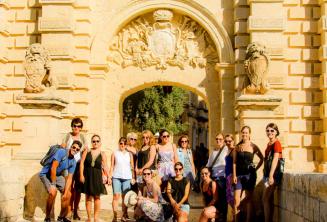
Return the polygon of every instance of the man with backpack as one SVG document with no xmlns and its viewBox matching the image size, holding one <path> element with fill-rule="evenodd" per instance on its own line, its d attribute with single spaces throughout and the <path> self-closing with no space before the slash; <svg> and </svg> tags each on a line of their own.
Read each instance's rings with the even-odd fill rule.
<svg viewBox="0 0 327 222">
<path fill-rule="evenodd" d="M 62 194 L 61 205 L 61 211 L 57 221 L 60 222 L 67 222 L 71 221 L 66 218 L 67 213 L 67 209 L 70 203 L 72 178 L 76 167 L 76 161 L 73 156 L 78 153 L 82 146 L 81 142 L 76 140 L 72 144 L 69 150 L 64 149 L 58 145 L 52 146 L 44 158 L 39 162 L 44 166 L 39 174 L 41 180 L 49 194 L 47 201 L 46 208 L 46 215 L 45 222 L 50 222 L 50 214 L 54 204 L 57 192 L 57 188 Z"/>
</svg>

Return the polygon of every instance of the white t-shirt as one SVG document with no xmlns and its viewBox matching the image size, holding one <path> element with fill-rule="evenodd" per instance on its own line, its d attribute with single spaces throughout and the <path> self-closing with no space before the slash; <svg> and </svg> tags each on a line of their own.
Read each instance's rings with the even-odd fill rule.
<svg viewBox="0 0 327 222">
<path fill-rule="evenodd" d="M 117 150 L 114 152 L 115 164 L 113 171 L 113 178 L 122 179 L 132 179 L 131 165 L 130 152 L 129 153 L 126 149 L 123 153 L 121 150 Z"/>
<path fill-rule="evenodd" d="M 220 154 L 214 165 L 212 167 L 212 164 L 219 152 L 219 150 L 214 150 L 210 156 L 209 157 L 208 161 L 206 165 L 207 167 L 211 167 L 213 168 L 212 170 L 214 175 L 211 175 L 216 178 L 216 177 L 225 176 L 225 164 L 226 166 L 225 158 L 228 153 L 228 148 L 229 147 L 225 146 L 221 149 L 223 149 Z"/>
</svg>

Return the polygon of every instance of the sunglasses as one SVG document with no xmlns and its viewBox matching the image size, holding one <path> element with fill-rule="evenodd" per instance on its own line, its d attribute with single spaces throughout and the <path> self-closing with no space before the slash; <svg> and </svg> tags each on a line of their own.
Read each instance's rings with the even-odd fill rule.
<svg viewBox="0 0 327 222">
<path fill-rule="evenodd" d="M 127 145 L 123 142 L 120 142 L 119 145 Z"/>
<path fill-rule="evenodd" d="M 73 128 L 82 128 L 82 125 L 75 125 L 74 123 Z"/>
<path fill-rule="evenodd" d="M 161 137 L 165 138 L 169 138 L 171 136 L 167 135 L 164 135 Z"/>
<path fill-rule="evenodd" d="M 100 140 L 93 140 L 92 143 L 100 143 Z"/>
<path fill-rule="evenodd" d="M 145 136 L 141 137 L 144 139 L 149 139 L 149 137 Z"/>
<path fill-rule="evenodd" d="M 175 171 L 182 171 L 184 169 L 182 168 L 175 168 Z"/>
<path fill-rule="evenodd" d="M 271 129 L 272 130 L 267 129 L 266 131 L 267 133 L 269 132 L 273 133 L 271 132 L 275 132 L 275 130 Z"/>
<path fill-rule="evenodd" d="M 130 138 L 130 140 L 138 141 L 137 140 L 136 138 Z"/>
<path fill-rule="evenodd" d="M 75 146 L 70 147 L 78 152 L 79 150 L 80 152 L 80 148 Z"/>
<path fill-rule="evenodd" d="M 182 140 L 181 143 L 188 143 L 188 141 L 186 140 Z"/>
<path fill-rule="evenodd" d="M 232 143 L 234 141 L 232 140 L 225 140 L 225 143 Z"/>
<path fill-rule="evenodd" d="M 143 176 L 147 176 L 151 175 L 151 173 L 143 173 Z"/>
<path fill-rule="evenodd" d="M 201 176 L 204 176 L 210 174 L 207 172 L 203 172 L 205 173 L 201 173 Z"/>
</svg>

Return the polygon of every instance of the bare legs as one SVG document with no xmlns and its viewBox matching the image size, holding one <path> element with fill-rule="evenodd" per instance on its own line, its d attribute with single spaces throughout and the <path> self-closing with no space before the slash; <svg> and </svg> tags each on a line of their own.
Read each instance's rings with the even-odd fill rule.
<svg viewBox="0 0 327 222">
<path fill-rule="evenodd" d="M 87 221 L 90 222 L 91 220 L 91 216 L 92 200 L 92 196 L 86 195 L 86 201 L 85 199 L 86 205 L 86 209 L 88 218 Z"/>
<path fill-rule="evenodd" d="M 113 194 L 113 196 L 112 207 L 114 215 L 114 219 L 118 218 L 117 217 L 118 208 L 118 204 L 120 196 L 120 193 L 117 193 Z"/>
<path fill-rule="evenodd" d="M 90 222 L 91 220 L 92 201 L 93 198 L 94 200 L 94 221 L 96 222 L 98 219 L 100 209 L 101 205 L 100 196 L 92 196 L 86 195 L 86 208 L 88 217 L 87 221 Z"/>
<path fill-rule="evenodd" d="M 49 194 L 46 205 L 46 218 L 50 218 L 50 214 L 53 207 L 54 203 L 57 193 L 57 189 L 55 187 L 51 187 L 49 193 Z"/>
<path fill-rule="evenodd" d="M 274 185 L 273 185 L 266 188 L 264 188 L 263 195 L 262 199 L 264 207 L 264 212 L 265 222 L 269 222 L 272 221 L 273 215 L 274 211 L 273 213 L 274 208 L 273 203 L 273 198 L 275 187 Z"/>
</svg>

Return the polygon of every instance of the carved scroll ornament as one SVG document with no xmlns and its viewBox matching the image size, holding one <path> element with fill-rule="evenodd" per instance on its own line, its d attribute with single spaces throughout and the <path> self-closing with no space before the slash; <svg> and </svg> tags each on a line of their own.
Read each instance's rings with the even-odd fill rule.
<svg viewBox="0 0 327 222">
<path fill-rule="evenodd" d="M 52 85 L 52 81 L 50 77 L 50 64 L 51 60 L 48 53 L 41 44 L 37 43 L 30 45 L 26 52 L 24 64 L 26 81 L 25 84 L 24 92 L 29 93 L 38 93 L 43 92 L 46 87 L 50 87 Z"/>
<path fill-rule="evenodd" d="M 183 70 L 187 64 L 193 67 L 204 68 L 207 63 L 212 63 L 217 62 L 217 53 L 214 45 L 209 35 L 199 24 L 188 17 L 178 15 L 179 21 L 172 20 L 174 15 L 172 11 L 164 9 L 159 9 L 153 13 L 152 19 L 147 16 L 142 16 L 137 18 L 131 22 L 116 35 L 110 48 L 111 52 L 109 58 L 110 61 L 123 67 L 134 66 L 141 68 L 143 70 L 148 67 L 154 66 L 158 69 L 166 69 L 168 65 L 176 66 Z"/>
<path fill-rule="evenodd" d="M 245 69 L 247 73 L 247 77 L 248 77 L 247 81 L 245 84 L 245 93 L 248 94 L 264 94 L 268 91 L 267 76 L 269 63 L 269 59 L 265 46 L 262 45 L 256 42 L 252 42 L 254 43 L 249 44 L 246 51 L 246 58 L 244 64 Z"/>
</svg>

